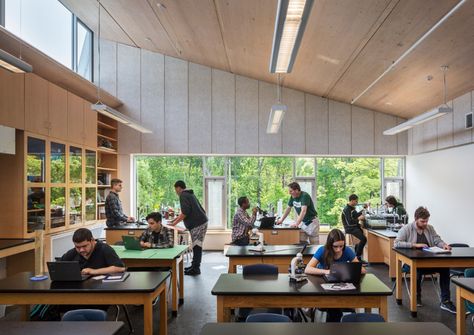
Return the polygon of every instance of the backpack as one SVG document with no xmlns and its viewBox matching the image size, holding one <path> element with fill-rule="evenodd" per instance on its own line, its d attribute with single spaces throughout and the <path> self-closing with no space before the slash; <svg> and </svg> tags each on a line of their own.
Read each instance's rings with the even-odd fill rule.
<svg viewBox="0 0 474 335">
<path fill-rule="evenodd" d="M 56 306 L 54 305 L 40 304 L 38 304 L 33 306 L 32 310 L 30 312 L 30 320 L 33 321 L 60 321 L 61 318 Z"/>
</svg>

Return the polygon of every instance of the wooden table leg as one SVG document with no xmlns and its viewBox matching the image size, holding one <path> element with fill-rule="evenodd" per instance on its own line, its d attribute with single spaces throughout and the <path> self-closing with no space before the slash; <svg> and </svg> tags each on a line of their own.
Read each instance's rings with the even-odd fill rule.
<svg viewBox="0 0 474 335">
<path fill-rule="evenodd" d="M 401 305 L 402 303 L 402 262 L 397 256 L 396 259 L 396 298 L 397 304 Z"/>
<path fill-rule="evenodd" d="M 179 259 L 179 305 L 182 305 L 184 302 L 184 261 L 183 256 L 180 256 Z"/>
<path fill-rule="evenodd" d="M 172 261 L 171 273 L 171 277 L 172 297 L 172 313 L 173 317 L 176 317 L 178 313 L 178 282 L 177 284 L 178 278 L 178 270 L 177 261 L 176 259 Z"/>
<path fill-rule="evenodd" d="M 167 335 L 167 304 L 166 300 L 167 294 L 166 283 L 163 290 L 160 294 L 160 333 L 158 334 L 163 335 L 161 334 Z"/>
<path fill-rule="evenodd" d="M 387 299 L 389 299 L 385 296 L 381 297 L 380 296 L 379 309 L 379 314 L 384 318 L 387 323 L 388 321 L 388 306 Z"/>
<path fill-rule="evenodd" d="M 224 297 L 222 296 L 217 296 L 217 322 L 230 322 L 230 309 L 224 307 Z"/>
<path fill-rule="evenodd" d="M 412 261 L 410 265 L 410 309 L 412 317 L 417 317 L 417 304 L 416 300 L 417 290 L 417 266 L 416 262 Z"/>
<path fill-rule="evenodd" d="M 232 257 L 229 257 L 229 262 L 228 273 L 236 273 L 236 265 Z"/>
<path fill-rule="evenodd" d="M 30 305 L 21 305 L 21 312 L 20 317 L 22 321 L 29 321 L 30 307 Z"/>
<path fill-rule="evenodd" d="M 465 305 L 465 299 L 461 296 L 461 292 L 462 288 L 458 286 L 456 289 L 456 307 L 457 311 L 456 316 L 456 335 L 465 335 L 466 330 L 465 329 L 465 316 L 466 312 Z"/>
<path fill-rule="evenodd" d="M 151 293 L 150 295 L 146 296 L 146 298 L 144 304 L 144 318 L 143 323 L 144 321 L 144 335 L 152 335 L 153 333 L 153 301 Z M 162 321 L 160 317 L 160 326 L 162 323 Z"/>
</svg>

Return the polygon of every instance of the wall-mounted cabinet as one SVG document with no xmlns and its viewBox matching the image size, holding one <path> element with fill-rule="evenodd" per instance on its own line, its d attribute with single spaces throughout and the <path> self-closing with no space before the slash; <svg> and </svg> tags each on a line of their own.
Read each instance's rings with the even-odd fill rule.
<svg viewBox="0 0 474 335">
<path fill-rule="evenodd" d="M 24 74 L 15 74 L 0 67 L 0 124 L 6 126 L 18 129 L 24 129 L 25 125 L 25 119 L 24 115 L 25 105 L 25 101 L 24 97 L 25 93 L 25 85 Z"/>
</svg>

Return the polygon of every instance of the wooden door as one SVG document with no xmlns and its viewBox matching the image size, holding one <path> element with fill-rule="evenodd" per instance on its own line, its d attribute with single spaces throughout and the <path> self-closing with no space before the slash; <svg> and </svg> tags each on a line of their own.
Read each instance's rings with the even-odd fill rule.
<svg viewBox="0 0 474 335">
<path fill-rule="evenodd" d="M 78 144 L 82 145 L 84 141 L 84 122 L 83 99 L 69 92 L 67 93 L 68 99 L 68 137 L 69 141 Z"/>
<path fill-rule="evenodd" d="M 90 109 L 91 103 L 83 99 L 84 121 L 84 130 L 85 136 L 84 141 L 84 145 L 89 147 L 96 148 L 97 146 L 97 112 Z"/>
<path fill-rule="evenodd" d="M 14 74 L 4 69 L 0 69 L 0 124 L 6 126 L 23 130 L 25 126 L 25 111 L 24 88 L 24 74 Z"/>
<path fill-rule="evenodd" d="M 68 102 L 67 91 L 49 82 L 48 88 L 49 100 L 49 118 L 50 130 L 49 135 L 52 137 L 63 140 L 68 140 Z"/>
</svg>

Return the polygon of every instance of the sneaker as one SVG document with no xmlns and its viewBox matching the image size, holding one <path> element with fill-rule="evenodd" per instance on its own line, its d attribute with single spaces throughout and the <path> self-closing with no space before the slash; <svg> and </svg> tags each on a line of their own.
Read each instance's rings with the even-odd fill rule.
<svg viewBox="0 0 474 335">
<path fill-rule="evenodd" d="M 184 270 L 184 271 L 188 271 L 193 267 L 191 266 L 187 266 L 189 267 L 185 267 Z"/>
<path fill-rule="evenodd" d="M 449 301 L 445 301 L 440 304 L 440 308 L 443 310 L 447 311 L 453 314 L 456 314 L 456 307 L 452 302 L 448 300 Z"/>
<path fill-rule="evenodd" d="M 416 297 L 417 307 L 421 307 L 423 306 L 421 298 L 421 296 L 418 296 Z"/>
<path fill-rule="evenodd" d="M 360 263 L 362 263 L 362 266 L 368 266 L 369 262 L 365 260 L 361 258 L 363 257 L 358 256 L 360 257 L 357 257 Z"/>
<path fill-rule="evenodd" d="M 200 275 L 201 273 L 201 272 L 199 268 L 195 269 L 197 268 L 192 268 L 190 269 L 183 274 L 193 276 Z"/>
</svg>

